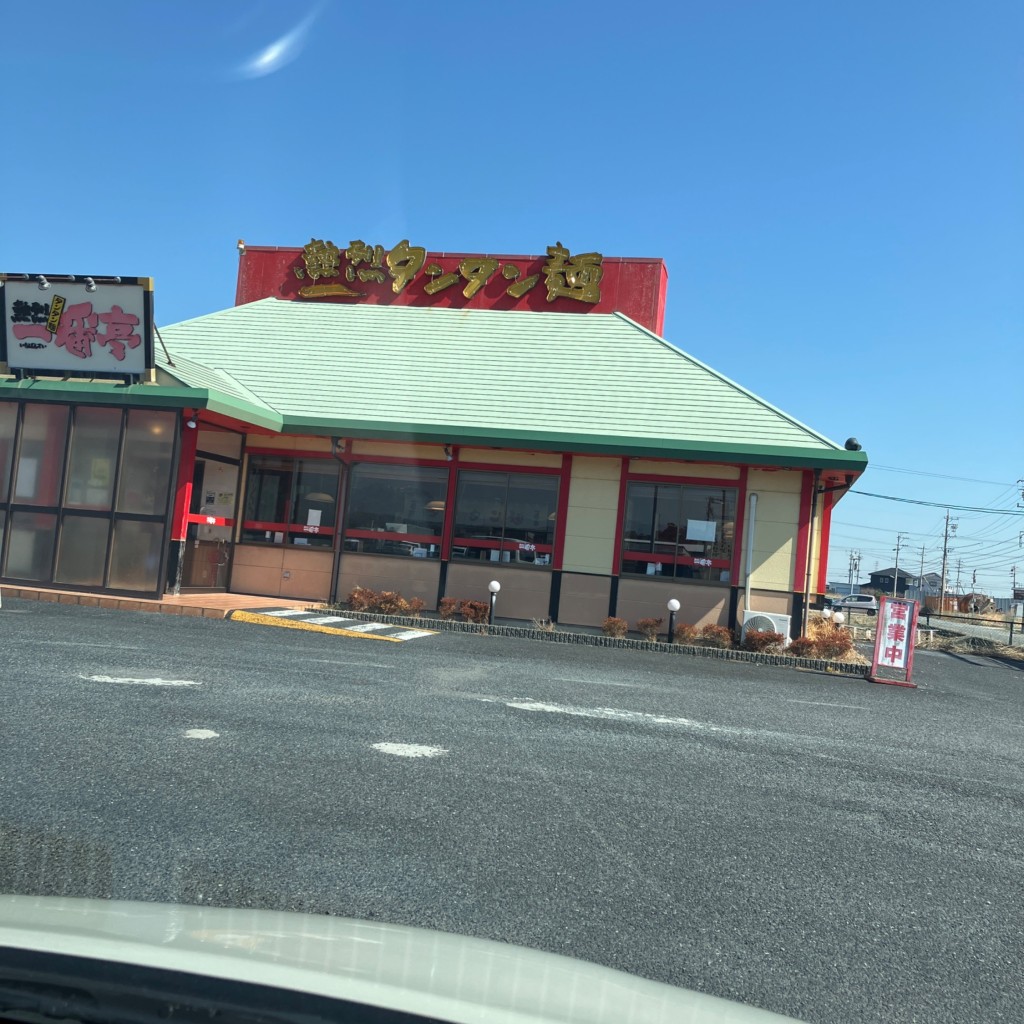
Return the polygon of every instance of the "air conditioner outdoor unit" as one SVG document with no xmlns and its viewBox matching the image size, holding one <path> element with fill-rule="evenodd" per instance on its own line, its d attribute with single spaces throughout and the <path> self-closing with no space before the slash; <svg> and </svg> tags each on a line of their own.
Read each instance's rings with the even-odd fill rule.
<svg viewBox="0 0 1024 1024">
<path fill-rule="evenodd" d="M 752 611 L 745 611 L 742 626 L 742 637 L 745 638 L 747 630 L 768 631 L 780 633 L 785 637 L 784 646 L 788 646 L 791 641 L 791 616 L 786 614 Z"/>
</svg>

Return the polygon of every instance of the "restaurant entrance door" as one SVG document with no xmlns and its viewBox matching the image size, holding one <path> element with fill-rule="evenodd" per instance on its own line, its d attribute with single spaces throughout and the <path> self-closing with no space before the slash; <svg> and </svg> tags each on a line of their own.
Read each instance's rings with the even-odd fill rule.
<svg viewBox="0 0 1024 1024">
<path fill-rule="evenodd" d="M 239 467 L 237 463 L 199 456 L 195 460 L 191 505 L 188 520 L 182 582 L 183 587 L 193 589 L 226 590 L 230 573 L 238 489 Z"/>
</svg>

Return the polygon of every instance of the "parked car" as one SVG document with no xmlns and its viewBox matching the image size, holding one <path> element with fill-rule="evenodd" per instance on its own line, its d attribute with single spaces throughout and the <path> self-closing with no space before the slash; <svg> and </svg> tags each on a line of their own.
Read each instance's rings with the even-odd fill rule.
<svg viewBox="0 0 1024 1024">
<path fill-rule="evenodd" d="M 869 615 L 876 615 L 878 611 L 878 600 L 873 594 L 855 594 L 841 597 L 832 601 L 831 608 L 835 611 L 842 611 L 846 613 L 857 611 L 865 612 Z"/>
</svg>

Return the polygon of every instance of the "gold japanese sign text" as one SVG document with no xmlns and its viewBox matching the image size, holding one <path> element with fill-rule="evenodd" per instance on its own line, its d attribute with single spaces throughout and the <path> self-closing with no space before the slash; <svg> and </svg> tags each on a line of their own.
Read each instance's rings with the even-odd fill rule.
<svg viewBox="0 0 1024 1024">
<path fill-rule="evenodd" d="M 600 301 L 600 284 L 603 272 L 601 254 L 594 252 L 574 256 L 559 242 L 546 248 L 547 258 L 541 272 L 521 278 L 521 268 L 512 263 L 501 264 L 498 259 L 475 255 L 463 259 L 455 270 L 447 272 L 435 261 L 425 266 L 426 250 L 403 239 L 388 252 L 380 245 L 370 245 L 361 240 L 352 240 L 343 252 L 331 241 L 312 239 L 302 250 L 303 265 L 293 267 L 296 278 L 313 282 L 300 287 L 299 294 L 303 297 L 333 296 L 357 298 L 366 295 L 349 285 L 385 284 L 390 277 L 392 291 L 399 295 L 422 271 L 431 279 L 423 286 L 424 293 L 432 296 L 463 282 L 462 295 L 471 299 L 499 272 L 508 283 L 504 293 L 513 298 L 522 298 L 543 279 L 549 303 L 561 297 L 594 305 Z"/>
</svg>

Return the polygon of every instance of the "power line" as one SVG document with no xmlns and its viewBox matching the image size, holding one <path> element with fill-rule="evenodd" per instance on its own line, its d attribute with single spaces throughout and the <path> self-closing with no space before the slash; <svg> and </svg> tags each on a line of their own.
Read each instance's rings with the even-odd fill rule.
<svg viewBox="0 0 1024 1024">
<path fill-rule="evenodd" d="M 963 512 L 1004 515 L 1024 518 L 1024 510 L 1018 511 L 957 505 L 944 502 L 934 502 L 895 496 L 878 494 L 859 490 L 852 490 L 847 493 L 899 502 Z"/>
<path fill-rule="evenodd" d="M 871 463 L 870 469 L 935 478 L 982 484 L 990 484 L 994 486 L 1007 486 L 1005 481 L 995 481 L 961 477 L 953 475 L 929 472 L 898 467 L 880 465 L 875 463 Z"/>
</svg>

